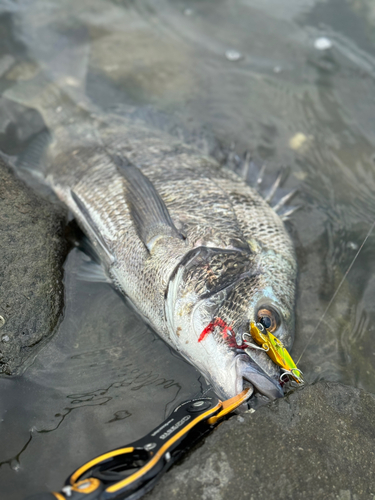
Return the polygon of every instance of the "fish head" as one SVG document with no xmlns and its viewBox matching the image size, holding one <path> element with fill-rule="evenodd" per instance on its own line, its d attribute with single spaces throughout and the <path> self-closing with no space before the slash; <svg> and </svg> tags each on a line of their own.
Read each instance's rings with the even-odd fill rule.
<svg viewBox="0 0 375 500">
<path fill-rule="evenodd" d="M 249 386 L 272 400 L 284 394 L 279 382 L 280 369 L 263 350 L 258 349 L 254 341 L 254 347 L 248 346 L 243 340 L 249 336 L 251 323 L 261 323 L 279 339 L 288 350 L 292 345 L 294 333 L 295 265 L 274 252 L 262 255 L 250 256 L 240 252 L 200 247 L 190 252 L 176 270 L 170 281 L 166 301 L 166 312 L 172 346 L 199 370 L 221 398 L 226 399 L 233 397 Z"/>
</svg>

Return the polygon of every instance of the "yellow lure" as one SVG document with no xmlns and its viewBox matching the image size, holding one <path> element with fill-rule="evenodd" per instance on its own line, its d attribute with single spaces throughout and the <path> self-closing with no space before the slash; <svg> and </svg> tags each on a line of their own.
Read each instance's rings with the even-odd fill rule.
<svg viewBox="0 0 375 500">
<path fill-rule="evenodd" d="M 303 383 L 302 373 L 296 366 L 289 353 L 280 340 L 276 338 L 273 334 L 264 328 L 263 325 L 251 322 L 250 327 L 250 333 L 253 340 L 266 351 L 268 355 L 274 363 L 281 367 L 285 372 L 292 376 L 297 383 Z"/>
</svg>

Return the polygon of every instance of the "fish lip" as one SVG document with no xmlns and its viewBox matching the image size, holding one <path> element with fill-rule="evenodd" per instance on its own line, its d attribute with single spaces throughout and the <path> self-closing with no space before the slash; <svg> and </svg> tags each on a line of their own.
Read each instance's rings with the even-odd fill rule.
<svg viewBox="0 0 375 500">
<path fill-rule="evenodd" d="M 242 387 L 243 389 L 243 378 L 251 384 L 252 384 L 255 390 L 269 398 L 271 401 L 284 396 L 283 390 L 279 382 L 271 377 L 255 362 L 246 354 L 237 354 L 235 359 L 236 365 L 237 377 L 241 377 L 242 381 L 238 381 L 238 384 L 242 383 Z"/>
</svg>

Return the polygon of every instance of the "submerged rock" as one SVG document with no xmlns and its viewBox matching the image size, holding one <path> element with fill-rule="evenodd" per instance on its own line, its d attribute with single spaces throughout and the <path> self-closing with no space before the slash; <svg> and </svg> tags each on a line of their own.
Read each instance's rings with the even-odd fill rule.
<svg viewBox="0 0 375 500">
<path fill-rule="evenodd" d="M 173 467 L 147 497 L 153 500 L 168 498 L 222 500 L 230 498 L 254 500 L 272 498 L 276 500 L 313 499 L 340 500 L 353 499 L 358 500 L 375 498 L 375 395 L 336 383 L 320 382 L 312 386 L 307 386 L 252 413 L 235 416 L 218 427 L 199 448 L 189 454 L 181 464 Z"/>
<path fill-rule="evenodd" d="M 52 334 L 57 323 L 63 306 L 63 274 L 62 265 L 66 251 L 63 233 L 63 219 L 61 213 L 49 202 L 39 197 L 16 177 L 0 157 L 0 373 L 12 375 L 20 372 L 22 365 L 29 360 Z"/>
</svg>

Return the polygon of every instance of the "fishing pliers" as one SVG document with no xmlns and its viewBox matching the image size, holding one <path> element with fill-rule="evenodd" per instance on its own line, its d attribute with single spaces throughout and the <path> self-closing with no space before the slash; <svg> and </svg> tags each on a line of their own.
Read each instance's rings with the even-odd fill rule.
<svg viewBox="0 0 375 500">
<path fill-rule="evenodd" d="M 31 496 L 26 500 L 104 500 L 121 499 L 136 500 L 152 488 L 160 478 L 162 474 L 172 466 L 186 450 L 190 448 L 223 418 L 242 404 L 252 395 L 252 389 L 246 389 L 238 395 L 228 400 L 223 402 L 212 392 L 202 397 L 189 400 L 178 405 L 165 421 L 144 437 L 132 443 L 105 453 L 87 462 L 72 473 L 67 479 L 65 485 L 59 492 L 43 493 Z"/>
</svg>

